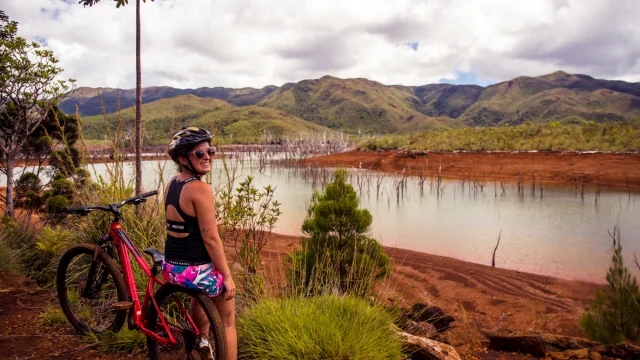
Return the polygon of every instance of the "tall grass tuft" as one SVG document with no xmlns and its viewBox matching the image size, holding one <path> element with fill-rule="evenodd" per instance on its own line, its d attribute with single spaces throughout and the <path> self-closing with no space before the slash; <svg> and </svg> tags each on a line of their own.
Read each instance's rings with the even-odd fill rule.
<svg viewBox="0 0 640 360">
<path fill-rule="evenodd" d="M 5 239 L 0 238 L 0 271 L 5 271 L 15 273 L 20 273 L 22 269 L 18 260 L 18 252 L 10 247 Z"/>
<path fill-rule="evenodd" d="M 45 311 L 40 314 L 39 317 L 46 324 L 51 326 L 55 326 L 67 323 L 67 319 L 64 314 L 62 310 L 58 307 L 52 306 L 46 306 Z"/>
<path fill-rule="evenodd" d="M 296 297 L 281 299 L 265 299 L 239 316 L 237 324 L 239 333 L 239 358 L 246 359 L 348 359 L 386 360 L 403 358 L 401 342 L 392 331 L 393 317 L 381 307 L 371 305 L 361 298 L 325 295 L 311 298 Z"/>
<path fill-rule="evenodd" d="M 146 336 L 136 330 L 131 330 L 125 327 L 118 331 L 119 332 L 107 331 L 97 336 L 93 334 L 88 335 L 88 339 L 93 343 L 95 343 L 98 350 L 108 353 L 122 352 L 127 353 L 137 352 L 143 350 L 146 345 Z"/>
<path fill-rule="evenodd" d="M 6 249 L 5 251 L 13 257 L 10 261 L 12 267 L 23 275 L 36 280 L 39 286 L 46 287 L 51 286 L 55 280 L 55 273 L 58 259 L 66 249 L 68 245 L 76 243 L 78 238 L 76 233 L 70 232 L 61 226 L 47 227 L 38 229 L 30 224 L 14 221 L 5 216 L 3 220 L 3 230 L 0 234 L 0 241 Z"/>
</svg>

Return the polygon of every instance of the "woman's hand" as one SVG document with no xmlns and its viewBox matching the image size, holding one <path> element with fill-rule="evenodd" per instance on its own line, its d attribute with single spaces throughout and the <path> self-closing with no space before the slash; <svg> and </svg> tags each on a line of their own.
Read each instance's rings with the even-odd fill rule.
<svg viewBox="0 0 640 360">
<path fill-rule="evenodd" d="M 225 299 L 226 300 L 228 301 L 234 298 L 236 293 L 236 286 L 232 278 L 229 276 L 228 278 L 224 278 L 224 287 L 226 288 Z"/>
</svg>

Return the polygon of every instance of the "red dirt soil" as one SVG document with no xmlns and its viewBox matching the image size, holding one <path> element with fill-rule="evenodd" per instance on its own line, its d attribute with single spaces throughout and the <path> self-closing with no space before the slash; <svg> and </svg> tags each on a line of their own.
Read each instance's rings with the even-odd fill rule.
<svg viewBox="0 0 640 360">
<path fill-rule="evenodd" d="M 470 153 L 465 152 L 451 153 L 428 152 L 378 151 L 355 151 L 311 158 L 302 161 L 307 165 L 334 166 L 369 169 L 388 172 L 407 172 L 411 175 L 418 175 L 423 171 L 426 176 L 437 176 L 438 168 L 442 165 L 441 174 L 443 178 L 463 178 L 480 179 L 515 182 L 521 174 L 526 184 L 531 183 L 533 173 L 537 183 L 541 180 L 544 187 L 549 184 L 568 184 L 575 185 L 574 178 L 579 187 L 584 179 L 586 186 L 597 187 L 599 177 L 600 189 L 614 189 L 626 191 L 640 191 L 640 154 L 618 154 L 598 153 L 590 154 L 568 153 Z"/>
</svg>

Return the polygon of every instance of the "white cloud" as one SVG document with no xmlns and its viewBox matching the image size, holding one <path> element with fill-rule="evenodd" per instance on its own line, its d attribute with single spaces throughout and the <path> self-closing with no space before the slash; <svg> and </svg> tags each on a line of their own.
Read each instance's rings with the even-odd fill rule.
<svg viewBox="0 0 640 360">
<path fill-rule="evenodd" d="M 502 81 L 521 75 L 535 76 L 559 70 L 588 74 L 594 77 L 640 81 L 640 9 L 633 0 L 540 0 L 536 1 L 488 0 L 484 1 L 452 0 L 327 1 L 197 0 L 158 0 L 142 4 L 142 48 L 143 86 L 208 87 L 221 86 L 234 87 L 275 85 L 328 75 L 346 78 L 363 77 L 387 84 L 421 85 L 455 77 L 458 71 L 477 73 L 479 81 Z M 65 69 L 64 76 L 76 78 L 81 86 L 103 86 L 131 88 L 135 86 L 135 0 L 125 8 L 116 9 L 114 1 L 104 0 L 93 8 L 83 8 L 77 1 L 47 0 L 3 0 L 3 10 L 13 19 L 19 21 L 19 34 L 27 38 L 44 37 Z M 416 51 L 405 44 L 419 42 Z"/>
</svg>

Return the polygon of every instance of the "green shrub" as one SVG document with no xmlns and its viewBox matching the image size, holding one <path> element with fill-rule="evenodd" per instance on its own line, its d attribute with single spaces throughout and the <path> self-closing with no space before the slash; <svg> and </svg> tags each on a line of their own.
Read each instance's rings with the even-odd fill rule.
<svg viewBox="0 0 640 360">
<path fill-rule="evenodd" d="M 617 343 L 626 339 L 633 342 L 640 340 L 640 292 L 637 282 L 623 262 L 621 241 L 617 227 L 613 235 L 617 237 L 617 243 L 606 278 L 609 285 L 606 289 L 597 291 L 595 299 L 592 303 L 589 310 L 581 317 L 580 324 L 586 331 L 591 339 L 604 343 L 610 344 Z"/>
<path fill-rule="evenodd" d="M 245 359 L 355 359 L 379 360 L 402 359 L 402 345 L 392 330 L 393 318 L 381 307 L 369 305 L 366 301 L 352 297 L 327 296 L 307 298 L 265 299 L 239 316 L 237 323 L 239 335 L 239 357 Z"/>
<path fill-rule="evenodd" d="M 274 188 L 270 186 L 265 186 L 262 192 L 252 184 L 253 176 L 247 176 L 232 193 L 228 189 L 220 191 L 217 212 L 220 228 L 220 236 L 228 244 L 234 247 L 236 254 L 236 259 L 245 271 L 243 282 L 247 282 L 248 299 L 256 300 L 264 293 L 263 280 L 259 270 L 262 263 L 260 252 L 267 243 L 276 222 L 281 214 L 279 202 L 274 199 Z"/>
<path fill-rule="evenodd" d="M 75 192 L 75 188 L 73 183 L 69 180 L 65 179 L 58 179 L 51 182 L 50 186 L 54 196 L 61 195 L 69 199 L 73 196 Z"/>
<path fill-rule="evenodd" d="M 347 172 L 343 168 L 335 171 L 333 182 L 328 184 L 324 193 L 315 192 L 308 210 L 308 215 L 303 224 L 302 231 L 311 237 L 302 241 L 302 250 L 296 250 L 285 260 L 288 264 L 287 277 L 290 292 L 309 295 L 332 293 L 348 293 L 363 296 L 369 294 L 373 287 L 375 279 L 388 275 L 390 271 L 390 264 L 388 256 L 384 254 L 379 243 L 367 236 L 373 218 L 367 209 L 359 209 L 359 198 L 352 186 L 346 182 Z"/>
<path fill-rule="evenodd" d="M 67 198 L 62 195 L 54 195 L 47 199 L 45 208 L 46 212 L 53 215 L 62 213 L 70 206 L 70 202 Z"/>
</svg>

